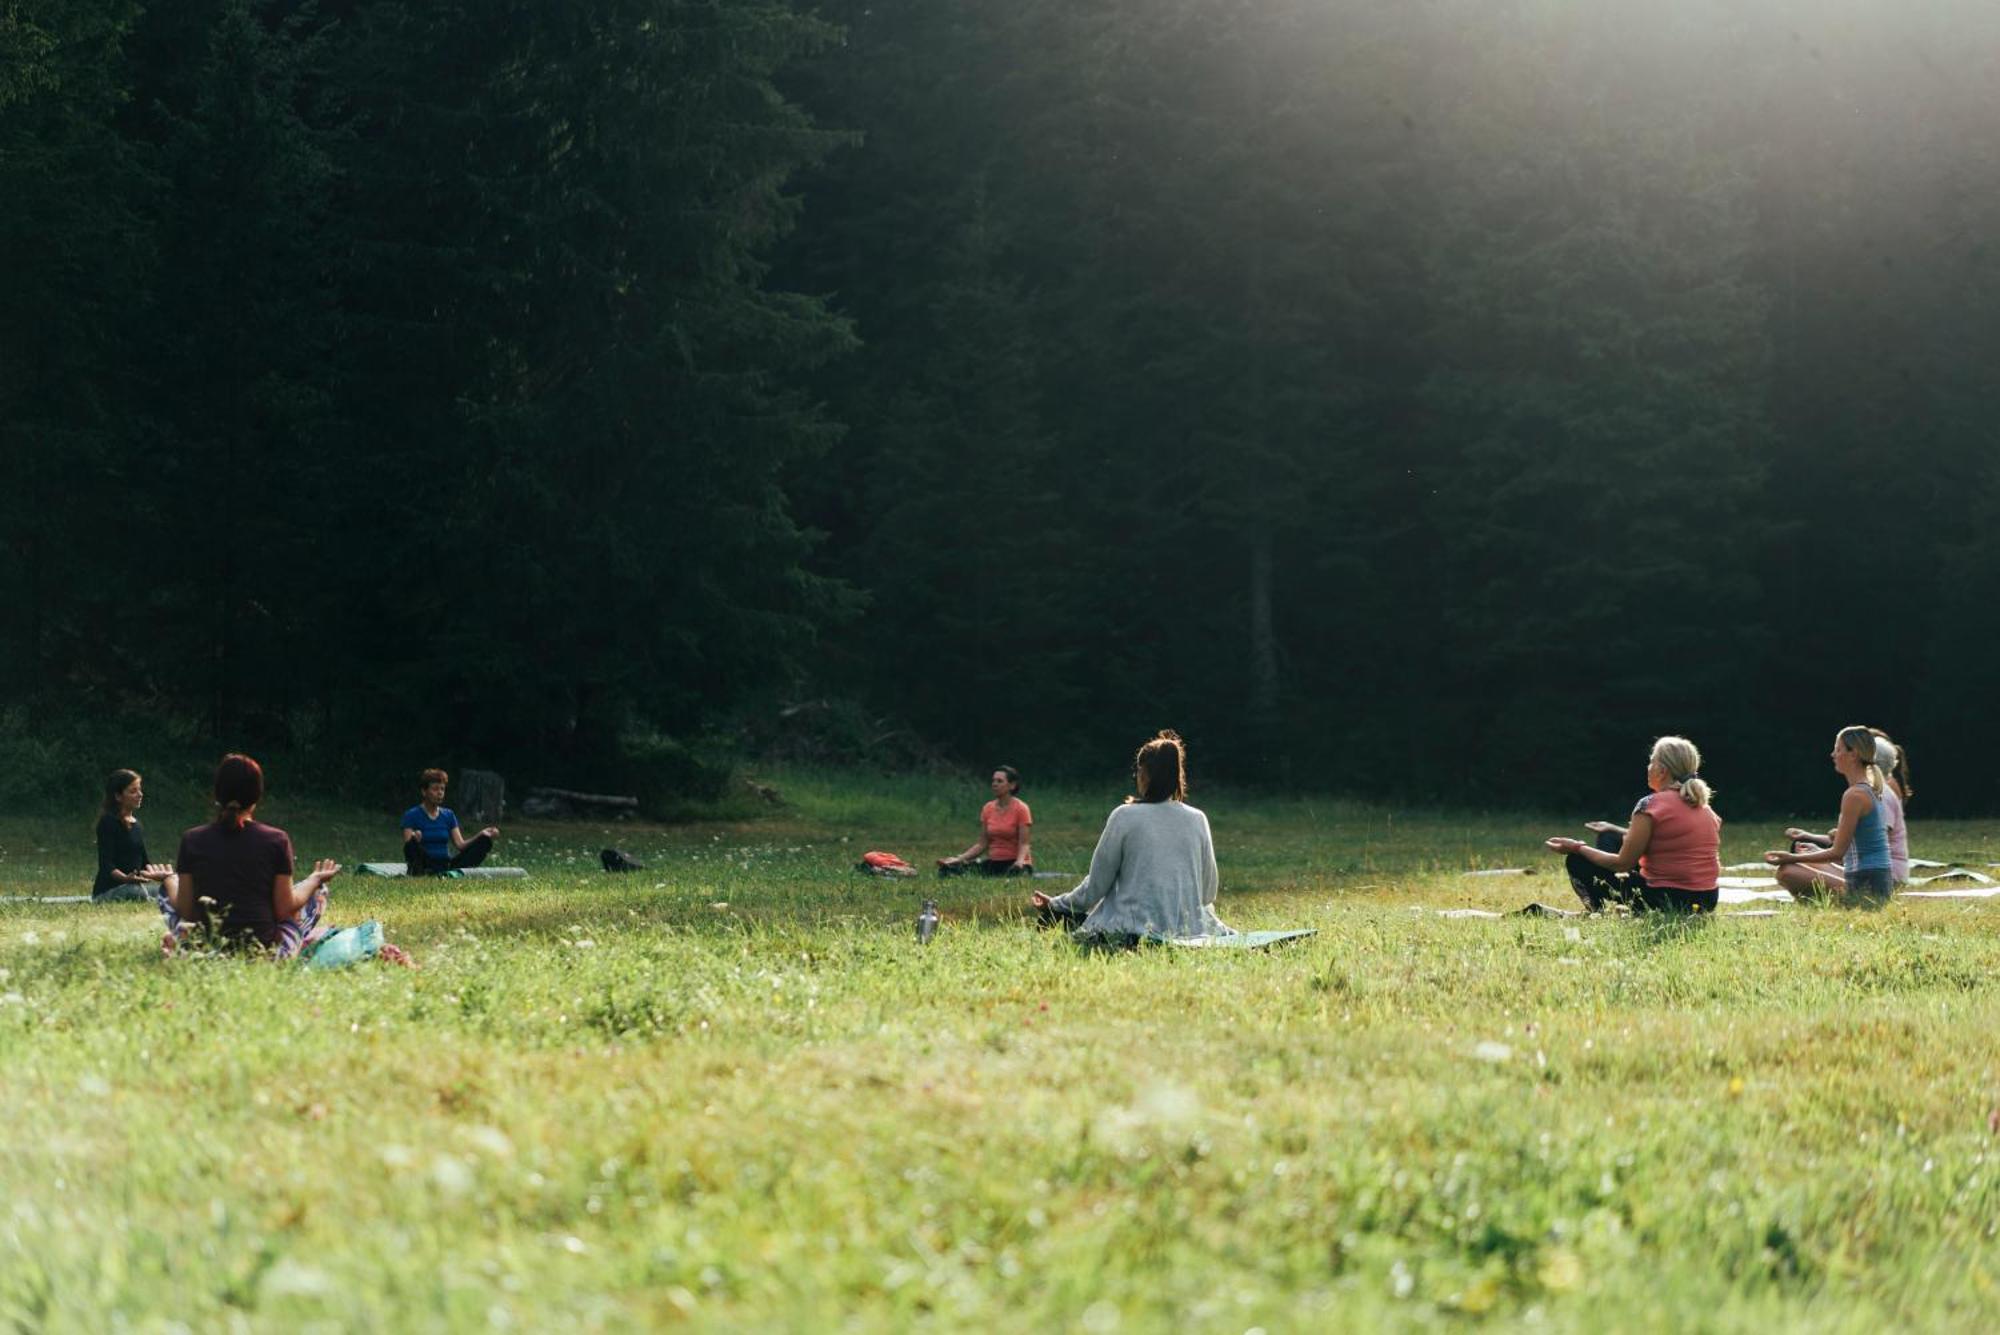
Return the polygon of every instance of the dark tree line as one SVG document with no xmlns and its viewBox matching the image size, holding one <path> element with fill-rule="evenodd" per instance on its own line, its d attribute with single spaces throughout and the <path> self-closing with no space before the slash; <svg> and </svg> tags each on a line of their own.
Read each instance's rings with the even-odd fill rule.
<svg viewBox="0 0 2000 1335">
<path fill-rule="evenodd" d="M 25 0 L 0 11 L 0 727 L 24 757 L 61 719 L 163 717 L 186 738 L 294 746 L 356 766 L 472 756 L 567 774 L 678 774 L 684 743 L 720 735 L 869 760 L 892 730 L 944 754 L 1096 775 L 1162 723 L 1188 733 L 1206 770 L 1241 779 L 1510 805 L 1626 792 L 1655 733 L 1694 735 L 1726 806 L 1804 806 L 1824 796 L 1819 754 L 1837 724 L 1878 722 L 1910 742 L 1930 809 L 1984 809 L 1986 651 L 2000 593 L 2000 481 L 1990 447 L 2000 401 L 2000 88 L 1976 58 L 2000 43 L 2000 15 L 1969 1 L 1565 6 L 1449 0 L 593 0 L 321 0 Z"/>
</svg>

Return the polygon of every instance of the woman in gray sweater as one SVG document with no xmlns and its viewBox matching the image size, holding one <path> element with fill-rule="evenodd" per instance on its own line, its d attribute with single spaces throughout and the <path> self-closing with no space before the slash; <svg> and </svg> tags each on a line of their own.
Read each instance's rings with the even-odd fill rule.
<svg viewBox="0 0 2000 1335">
<path fill-rule="evenodd" d="M 1082 936 L 1117 944 L 1134 944 L 1140 940 L 1232 934 L 1213 912 L 1220 880 L 1206 814 L 1186 803 L 1185 746 L 1175 732 L 1165 731 L 1139 748 L 1135 764 L 1137 796 L 1112 811 L 1093 854 L 1089 874 L 1075 889 L 1054 899 L 1036 892 L 1030 900 L 1045 920 L 1068 923 Z"/>
</svg>

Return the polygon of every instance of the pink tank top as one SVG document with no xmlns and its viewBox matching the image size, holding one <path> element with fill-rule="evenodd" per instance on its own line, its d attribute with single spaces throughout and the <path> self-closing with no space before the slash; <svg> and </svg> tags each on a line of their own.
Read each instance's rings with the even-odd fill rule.
<svg viewBox="0 0 2000 1335">
<path fill-rule="evenodd" d="M 1712 807 L 1692 807 L 1675 790 L 1651 793 L 1635 806 L 1634 815 L 1644 814 L 1652 818 L 1654 829 L 1647 848 L 1640 858 L 1640 872 L 1648 885 L 1693 891 L 1716 890 L 1720 872 L 1719 849 L 1721 820 Z"/>
<path fill-rule="evenodd" d="M 1902 803 L 1893 790 L 1886 788 L 1880 799 L 1890 852 L 1892 879 L 1898 882 L 1908 881 L 1910 853 L 1909 855 L 1908 835 Z"/>
</svg>

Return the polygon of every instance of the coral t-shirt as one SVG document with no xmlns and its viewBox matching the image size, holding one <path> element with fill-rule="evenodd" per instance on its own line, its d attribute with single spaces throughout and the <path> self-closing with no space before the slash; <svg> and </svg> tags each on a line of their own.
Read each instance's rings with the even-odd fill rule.
<svg viewBox="0 0 2000 1335">
<path fill-rule="evenodd" d="M 1650 816 L 1655 829 L 1640 862 L 1640 873 L 1648 885 L 1700 892 L 1717 890 L 1720 871 L 1719 846 L 1722 822 L 1711 806 L 1693 807 L 1676 791 L 1661 791 L 1648 794 L 1636 804 L 1633 814 Z"/>
<path fill-rule="evenodd" d="M 1015 797 L 1003 811 L 996 800 L 991 800 L 982 808 L 981 822 L 987 841 L 986 859 L 1013 862 L 1018 856 L 1022 830 L 1032 824 L 1032 814 L 1027 803 Z"/>
</svg>

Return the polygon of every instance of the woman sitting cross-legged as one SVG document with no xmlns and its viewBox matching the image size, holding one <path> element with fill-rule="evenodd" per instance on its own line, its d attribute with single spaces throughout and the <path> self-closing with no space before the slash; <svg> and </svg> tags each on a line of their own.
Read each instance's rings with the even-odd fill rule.
<svg viewBox="0 0 2000 1335">
<path fill-rule="evenodd" d="M 143 779 L 137 772 L 124 768 L 113 770 L 107 778 L 104 800 L 96 831 L 98 869 L 92 888 L 92 899 L 99 902 L 159 900 L 161 893 L 157 885 L 168 869 L 149 862 L 138 812 L 144 801 Z"/>
<path fill-rule="evenodd" d="M 293 957 L 327 931 L 322 921 L 329 883 L 341 870 L 331 859 L 321 859 L 310 874 L 296 881 L 292 843 L 286 832 L 253 819 L 265 789 L 261 767 L 247 755 L 233 754 L 223 757 L 214 776 L 215 820 L 184 832 L 174 870 L 163 878 L 166 898 L 162 906 L 169 928 L 164 947 L 171 952 L 193 929 L 200 929 L 219 945 L 263 948 L 282 958 Z M 406 953 L 385 943 L 381 954 L 396 963 L 410 963 Z"/>
<path fill-rule="evenodd" d="M 1566 869 L 1574 891 L 1590 913 L 1598 912 L 1609 902 L 1623 903 L 1635 911 L 1712 912 L 1718 902 L 1720 819 L 1711 805 L 1711 790 L 1699 774 L 1700 755 L 1692 741 L 1671 735 L 1655 741 L 1646 773 L 1651 792 L 1636 804 L 1626 828 L 1595 820 L 1585 826 L 1597 835 L 1595 846 L 1561 835 L 1545 841 L 1549 849 L 1566 854 Z"/>
<path fill-rule="evenodd" d="M 1875 740 L 1875 763 L 1885 778 L 1878 800 L 1888 844 L 1892 887 L 1904 884 L 1909 878 L 1910 860 L 1905 804 L 1913 792 L 1907 753 L 1878 728 L 1868 729 Z M 1778 881 L 1797 897 L 1810 891 L 1815 882 L 1820 883 L 1821 893 L 1840 894 L 1845 886 L 1845 870 L 1826 861 L 1779 869 Z M 1836 831 L 1816 832 L 1793 827 L 1785 831 L 1791 853 L 1809 853 L 1832 847 Z"/>
<path fill-rule="evenodd" d="M 990 876 L 1033 874 L 1033 856 L 1031 848 L 1032 813 L 1027 803 L 1019 797 L 1022 777 L 1014 767 L 1002 764 L 993 770 L 990 781 L 993 797 L 980 812 L 981 833 L 978 841 L 960 854 L 937 859 L 940 875 L 949 876 L 972 870 Z"/>
<path fill-rule="evenodd" d="M 1888 748 L 1867 727 L 1855 726 L 1842 729 L 1837 735 L 1829 759 L 1848 784 L 1829 846 L 1802 852 L 1774 850 L 1766 852 L 1764 861 L 1778 868 L 1778 882 L 1797 898 L 1828 897 L 1862 903 L 1884 904 L 1893 892 L 1894 875 L 1888 830 L 1888 782 L 1881 761 L 1890 760 Z M 1840 876 L 1826 875 L 1832 863 L 1840 863 Z"/>
<path fill-rule="evenodd" d="M 1208 820 L 1202 811 L 1186 803 L 1185 746 L 1174 732 L 1164 731 L 1138 749 L 1135 768 L 1137 794 L 1111 812 L 1093 854 L 1088 875 L 1075 889 L 1054 898 L 1036 892 L 1030 901 L 1046 921 L 1067 923 L 1082 937 L 1107 944 L 1136 945 L 1140 940 L 1233 934 L 1213 912 L 1220 879 Z"/>
<path fill-rule="evenodd" d="M 405 812 L 401 823 L 407 875 L 440 875 L 481 866 L 500 834 L 499 828 L 488 826 L 468 840 L 454 811 L 442 805 L 450 777 L 445 770 L 428 767 L 420 774 L 420 801 Z"/>
</svg>

